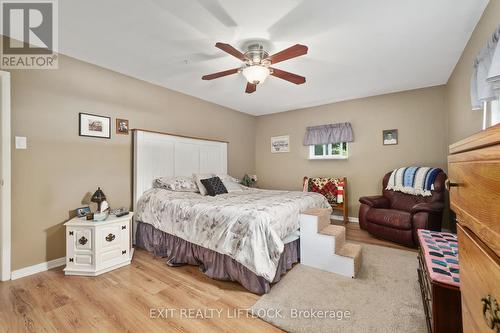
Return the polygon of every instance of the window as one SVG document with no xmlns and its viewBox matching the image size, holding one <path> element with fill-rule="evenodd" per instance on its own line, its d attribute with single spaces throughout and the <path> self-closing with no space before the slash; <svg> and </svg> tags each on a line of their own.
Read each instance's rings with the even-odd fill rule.
<svg viewBox="0 0 500 333">
<path fill-rule="evenodd" d="M 483 116 L 483 129 L 497 124 L 500 123 L 500 96 L 499 98 L 498 94 L 496 99 L 490 102 L 485 103 L 484 111 Z"/>
<path fill-rule="evenodd" d="M 309 146 L 310 148 L 309 155 L 309 159 L 348 159 L 348 144 L 345 142 L 341 143 L 333 144 L 313 145 Z"/>
</svg>

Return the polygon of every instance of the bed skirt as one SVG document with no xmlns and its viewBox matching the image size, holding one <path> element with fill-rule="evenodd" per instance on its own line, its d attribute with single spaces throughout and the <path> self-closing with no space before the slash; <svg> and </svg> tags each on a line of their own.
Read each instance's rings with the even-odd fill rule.
<svg viewBox="0 0 500 333">
<path fill-rule="evenodd" d="M 258 276 L 236 261 L 232 258 L 228 256 L 189 242 L 180 238 L 157 229 L 148 223 L 137 222 L 136 241 L 136 246 L 151 252 L 156 256 L 167 258 L 167 264 L 170 266 L 179 266 L 188 264 L 193 265 L 197 265 L 204 274 L 213 279 L 238 282 L 249 291 L 256 294 L 264 294 L 269 292 L 271 283 L 262 277 Z M 285 245 L 279 261 L 276 275 L 272 283 L 278 282 L 285 273 L 292 268 L 292 265 L 299 262 L 300 252 L 300 241 L 298 239 Z"/>
</svg>

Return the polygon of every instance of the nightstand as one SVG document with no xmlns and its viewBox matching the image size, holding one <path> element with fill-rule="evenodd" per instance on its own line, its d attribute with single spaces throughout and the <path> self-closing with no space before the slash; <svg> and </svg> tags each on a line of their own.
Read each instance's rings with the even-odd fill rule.
<svg viewBox="0 0 500 333">
<path fill-rule="evenodd" d="M 81 218 L 76 217 L 64 224 L 66 227 L 66 267 L 64 271 L 66 275 L 75 275 L 96 276 L 120 267 L 130 264 L 133 254 L 132 241 L 132 220 L 133 214 L 131 211 L 129 214 L 121 217 L 111 215 L 104 221 L 87 221 L 85 217 Z"/>
</svg>

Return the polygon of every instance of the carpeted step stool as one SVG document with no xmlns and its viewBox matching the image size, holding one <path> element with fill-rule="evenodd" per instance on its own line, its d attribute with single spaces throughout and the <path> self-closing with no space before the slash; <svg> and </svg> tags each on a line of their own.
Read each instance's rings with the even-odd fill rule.
<svg viewBox="0 0 500 333">
<path fill-rule="evenodd" d="M 346 230 L 344 226 L 339 226 L 330 224 L 330 209 L 316 208 L 306 210 L 300 214 L 300 256 L 301 264 L 308 266 L 354 278 L 360 270 L 362 257 L 361 245 L 346 242 Z"/>
</svg>

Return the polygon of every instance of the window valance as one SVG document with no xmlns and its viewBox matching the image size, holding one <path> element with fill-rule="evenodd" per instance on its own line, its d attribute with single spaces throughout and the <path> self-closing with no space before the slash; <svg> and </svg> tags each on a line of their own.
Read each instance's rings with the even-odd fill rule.
<svg viewBox="0 0 500 333">
<path fill-rule="evenodd" d="M 324 144 L 333 144 L 343 142 L 352 142 L 354 137 L 352 128 L 350 123 L 346 122 L 342 123 L 331 124 L 316 126 L 307 127 L 305 136 L 303 144 L 306 146 Z"/>
<path fill-rule="evenodd" d="M 478 110 L 483 108 L 483 103 L 494 100 L 495 98 L 495 91 L 493 82 L 496 75 L 493 71 L 500 66 L 500 54 L 494 55 L 500 52 L 500 47 L 499 43 L 500 35 L 500 26 L 499 26 L 488 41 L 487 45 L 480 51 L 473 64 L 473 73 L 471 79 L 471 101 L 473 110 Z"/>
</svg>

